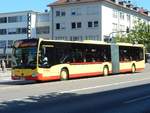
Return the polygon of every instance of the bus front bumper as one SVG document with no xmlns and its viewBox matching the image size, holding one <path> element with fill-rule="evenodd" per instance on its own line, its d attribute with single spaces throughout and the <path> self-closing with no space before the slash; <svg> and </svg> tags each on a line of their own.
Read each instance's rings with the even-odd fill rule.
<svg viewBox="0 0 150 113">
<path fill-rule="evenodd" d="M 22 76 L 14 75 L 16 76 L 11 76 L 12 80 L 29 80 L 42 81 L 46 81 L 55 80 L 59 80 L 60 78 L 60 76 L 48 76 L 46 77 L 41 74 L 37 74 L 36 76 L 28 75 L 30 76 Z"/>
</svg>

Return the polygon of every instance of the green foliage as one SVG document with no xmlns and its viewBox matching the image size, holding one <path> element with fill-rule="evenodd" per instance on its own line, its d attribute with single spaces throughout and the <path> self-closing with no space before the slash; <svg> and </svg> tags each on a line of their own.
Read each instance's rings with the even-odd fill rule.
<svg viewBox="0 0 150 113">
<path fill-rule="evenodd" d="M 131 31 L 126 35 L 117 34 L 115 38 L 115 41 L 118 42 L 122 42 L 133 43 L 144 44 L 144 45 L 146 48 L 147 52 L 150 52 L 150 25 L 145 23 L 146 22 L 143 22 L 139 20 L 140 21 L 135 22 L 135 24 Z"/>
</svg>

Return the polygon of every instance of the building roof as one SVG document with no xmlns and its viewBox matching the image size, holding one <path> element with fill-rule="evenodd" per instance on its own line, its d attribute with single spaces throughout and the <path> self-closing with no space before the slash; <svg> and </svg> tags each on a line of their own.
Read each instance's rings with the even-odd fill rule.
<svg viewBox="0 0 150 113">
<path fill-rule="evenodd" d="M 20 11 L 12 12 L 0 13 L 0 15 L 4 15 L 7 14 L 5 15 L 9 14 L 8 15 L 11 14 L 26 13 L 38 13 L 35 11 L 31 10 L 27 10 L 25 11 Z"/>
<path fill-rule="evenodd" d="M 135 12 L 143 15 L 149 17 L 148 13 L 150 13 L 149 11 L 145 10 L 142 8 L 135 7 L 139 9 L 135 9 L 134 10 L 135 6 L 132 10 L 129 5 L 133 6 L 133 4 L 129 3 L 125 5 L 127 6 L 124 6 L 124 5 L 120 3 L 116 3 L 115 0 L 57 0 L 57 1 L 50 4 L 47 6 L 49 7 L 62 5 L 75 4 L 84 3 L 95 2 L 99 2 L 103 1 L 119 6 L 125 8 L 129 10 L 131 10 Z"/>
<path fill-rule="evenodd" d="M 54 3 L 47 5 L 50 6 L 55 6 L 60 5 L 71 4 L 80 3 L 93 2 L 104 1 L 106 0 L 57 0 L 56 2 L 52 2 Z"/>
</svg>

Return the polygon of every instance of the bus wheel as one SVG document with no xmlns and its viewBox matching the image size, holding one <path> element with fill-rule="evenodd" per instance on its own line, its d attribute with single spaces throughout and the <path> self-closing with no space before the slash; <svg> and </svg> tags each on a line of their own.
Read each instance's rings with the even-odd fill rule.
<svg viewBox="0 0 150 113">
<path fill-rule="evenodd" d="M 136 68 L 134 64 L 133 64 L 131 68 L 131 72 L 134 73 L 136 72 Z"/>
<path fill-rule="evenodd" d="M 103 71 L 103 75 L 106 76 L 109 74 L 109 70 L 107 66 L 104 66 Z"/>
<path fill-rule="evenodd" d="M 60 76 L 61 80 L 67 80 L 69 75 L 68 70 L 66 69 L 62 69 L 60 73 Z"/>
</svg>

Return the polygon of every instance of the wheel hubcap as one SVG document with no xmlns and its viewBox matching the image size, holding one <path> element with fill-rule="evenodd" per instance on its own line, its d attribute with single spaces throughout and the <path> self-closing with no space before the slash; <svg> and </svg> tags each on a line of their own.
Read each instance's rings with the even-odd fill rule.
<svg viewBox="0 0 150 113">
<path fill-rule="evenodd" d="M 136 67 L 132 66 L 132 72 L 135 72 L 135 68 Z"/>
<path fill-rule="evenodd" d="M 108 69 L 106 68 L 104 68 L 104 75 L 108 75 Z"/>
<path fill-rule="evenodd" d="M 67 79 L 67 73 L 64 71 L 62 71 L 61 74 L 62 79 Z"/>
</svg>

